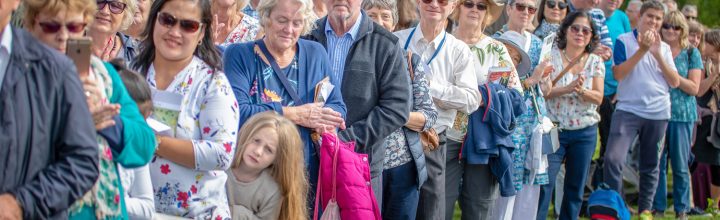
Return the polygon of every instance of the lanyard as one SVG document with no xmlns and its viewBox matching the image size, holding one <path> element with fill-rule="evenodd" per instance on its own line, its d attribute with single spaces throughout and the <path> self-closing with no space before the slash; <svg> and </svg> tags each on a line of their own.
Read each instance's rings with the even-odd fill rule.
<svg viewBox="0 0 720 220">
<path fill-rule="evenodd" d="M 428 65 L 432 62 L 444 45 L 447 33 L 445 31 L 442 39 L 438 47 L 429 60 L 428 59 L 427 65 Z M 411 32 L 404 46 L 404 50 L 406 50 L 407 51 L 409 44 L 417 28 L 416 26 Z"/>
</svg>

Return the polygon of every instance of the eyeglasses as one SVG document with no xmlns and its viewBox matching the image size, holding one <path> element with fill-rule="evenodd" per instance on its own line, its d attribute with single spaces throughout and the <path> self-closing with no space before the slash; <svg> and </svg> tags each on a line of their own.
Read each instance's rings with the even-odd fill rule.
<svg viewBox="0 0 720 220">
<path fill-rule="evenodd" d="M 515 9 L 521 12 L 525 11 L 527 8 L 528 13 L 531 14 L 535 14 L 537 10 L 537 8 L 533 6 L 524 4 L 523 4 L 516 3 L 512 5 L 514 5 Z"/>
<path fill-rule="evenodd" d="M 98 8 L 98 11 L 102 11 L 106 6 L 107 5 L 109 5 L 109 9 L 111 13 L 116 14 L 122 14 L 125 9 L 127 5 L 125 3 L 117 1 L 112 1 L 105 0 L 101 1 L 97 1 L 96 3 Z"/>
<path fill-rule="evenodd" d="M 663 29 L 672 29 L 676 31 L 678 31 L 682 30 L 682 27 L 678 25 L 673 25 L 666 23 L 665 22 L 662 26 Z"/>
<path fill-rule="evenodd" d="M 193 33 L 197 32 L 200 28 L 202 24 L 198 21 L 182 19 L 178 19 L 174 16 L 164 12 L 163 12 L 159 14 L 158 19 L 159 24 L 160 24 L 168 28 L 172 28 L 173 27 L 177 24 L 179 23 L 181 29 L 185 32 L 189 33 Z"/>
<path fill-rule="evenodd" d="M 570 31 L 575 34 L 581 33 L 586 36 L 587 36 L 591 35 L 592 31 L 592 30 L 590 27 L 578 24 L 574 24 L 569 27 Z"/>
<path fill-rule="evenodd" d="M 63 26 L 71 33 L 79 33 L 83 32 L 87 24 L 85 23 L 74 22 L 62 24 L 58 22 L 52 21 L 48 21 L 44 22 L 38 22 L 38 24 L 41 28 L 44 33 L 51 34 L 59 32 L 62 28 Z"/>
<path fill-rule="evenodd" d="M 443 6 L 447 6 L 448 4 L 448 0 L 434 0 L 439 4 L 437 5 Z M 434 1 L 432 0 L 422 0 L 423 3 L 428 4 L 430 4 Z"/>
<path fill-rule="evenodd" d="M 563 10 L 567 8 L 567 3 L 563 2 L 556 1 L 550 0 L 551 1 L 547 1 L 546 4 L 548 8 L 555 8 L 557 6 L 558 9 Z"/>
<path fill-rule="evenodd" d="M 695 16 L 696 17 L 692 16 L 686 16 L 684 17 L 688 20 L 695 20 L 698 18 Z"/>
<path fill-rule="evenodd" d="M 464 3 L 463 1 L 463 6 L 469 9 L 473 9 L 471 8 L 476 7 L 478 10 L 483 11 L 487 10 L 488 6 L 486 4 L 482 3 L 474 3 L 471 1 L 465 1 Z"/>
</svg>

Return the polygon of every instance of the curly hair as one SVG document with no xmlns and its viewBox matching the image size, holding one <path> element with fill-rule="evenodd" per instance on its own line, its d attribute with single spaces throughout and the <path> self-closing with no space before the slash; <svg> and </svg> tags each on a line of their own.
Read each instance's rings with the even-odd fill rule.
<svg viewBox="0 0 720 220">
<path fill-rule="evenodd" d="M 559 49 L 565 49 L 567 45 L 567 34 L 568 30 L 573 23 L 579 18 L 586 18 L 590 24 L 591 32 L 591 40 L 585 48 L 585 52 L 591 53 L 598 45 L 600 40 L 599 38 L 598 31 L 595 24 L 593 20 L 587 12 L 583 11 L 577 11 L 570 14 L 563 20 L 559 30 L 558 35 L 555 40 L 557 45 Z"/>
<path fill-rule="evenodd" d="M 301 4 L 298 12 L 303 16 L 303 25 L 300 36 L 305 35 L 310 33 L 316 27 L 316 23 L 317 17 L 313 10 L 313 1 L 309 0 L 293 0 L 293 1 Z M 271 21 L 270 16 L 272 9 L 278 4 L 280 0 L 262 0 L 256 9 L 258 13 L 261 26 L 265 27 L 269 26 Z"/>
</svg>

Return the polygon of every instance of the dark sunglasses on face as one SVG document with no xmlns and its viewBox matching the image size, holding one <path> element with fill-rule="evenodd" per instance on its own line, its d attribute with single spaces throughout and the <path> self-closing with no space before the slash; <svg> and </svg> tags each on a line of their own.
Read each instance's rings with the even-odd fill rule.
<svg viewBox="0 0 720 220">
<path fill-rule="evenodd" d="M 198 31 L 200 29 L 201 23 L 197 21 L 191 20 L 182 19 L 178 19 L 172 15 L 171 15 L 167 13 L 163 12 L 158 15 L 158 22 L 162 25 L 168 28 L 172 28 L 173 27 L 177 24 L 179 23 L 181 29 L 185 32 L 190 33 L 194 33 Z"/>
<path fill-rule="evenodd" d="M 592 33 L 592 29 L 589 27 L 582 25 L 576 24 L 574 24 L 569 27 L 570 31 L 575 34 L 581 33 L 585 36 L 588 36 Z"/>
<path fill-rule="evenodd" d="M 38 22 L 38 24 L 41 28 L 44 33 L 51 34 L 59 32 L 62 28 L 63 26 L 71 33 L 81 33 L 85 28 L 87 24 L 83 23 L 75 22 L 62 24 L 58 22 L 52 21 L 48 21 L 44 22 Z"/>
<path fill-rule="evenodd" d="M 675 29 L 673 30 L 678 31 L 682 30 L 682 27 L 677 25 L 673 25 L 665 23 L 662 26 L 663 29 Z"/>
<path fill-rule="evenodd" d="M 557 6 L 558 9 L 563 10 L 567 8 L 567 4 L 564 2 L 562 2 L 550 0 L 551 1 L 547 1 L 546 4 L 548 8 L 555 8 Z"/>
<path fill-rule="evenodd" d="M 515 9 L 521 12 L 527 10 L 529 14 L 535 14 L 537 10 L 537 8 L 533 6 L 524 4 L 520 4 L 516 3 L 512 5 L 514 5 Z"/>
<path fill-rule="evenodd" d="M 463 6 L 469 9 L 472 9 L 474 7 L 481 11 L 485 11 L 486 10 L 488 6 L 484 3 L 474 3 L 471 1 L 464 1 L 463 4 Z"/>
<path fill-rule="evenodd" d="M 118 1 L 112 1 L 104 0 L 102 1 L 98 1 L 96 2 L 98 9 L 98 11 L 102 11 L 107 6 L 105 5 L 109 6 L 109 9 L 111 13 L 116 14 L 122 14 L 126 7 L 126 4 Z"/>
<path fill-rule="evenodd" d="M 448 4 L 448 0 L 434 0 L 439 4 L 437 5 L 443 6 L 447 6 Z M 432 0 L 422 0 L 423 3 L 428 4 L 430 4 L 434 1 Z"/>
</svg>

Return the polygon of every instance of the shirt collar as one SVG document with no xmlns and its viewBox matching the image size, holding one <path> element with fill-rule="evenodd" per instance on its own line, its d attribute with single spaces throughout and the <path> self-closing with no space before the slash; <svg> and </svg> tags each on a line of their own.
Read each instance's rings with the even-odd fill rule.
<svg viewBox="0 0 720 220">
<path fill-rule="evenodd" d="M 360 17 L 359 15 L 355 23 L 350 29 L 349 31 L 342 35 L 344 36 L 348 34 L 350 35 L 351 39 L 355 40 L 359 32 L 360 27 L 362 20 L 363 14 L 361 11 Z M 330 18 L 326 19 L 325 30 L 326 34 L 336 36 L 332 26 L 331 26 L 329 22 Z"/>
<path fill-rule="evenodd" d="M 418 24 L 414 34 L 413 33 L 412 40 L 413 42 L 417 42 L 421 40 L 425 40 L 420 24 Z M 444 30 L 439 34 L 430 42 L 427 43 L 432 43 L 436 46 L 438 46 L 442 40 L 445 34 L 446 34 Z"/>
<path fill-rule="evenodd" d="M 8 55 L 9 54 L 11 53 L 12 45 L 12 29 L 10 24 L 8 24 L 4 27 L 0 42 L 0 49 L 8 50 L 7 51 Z"/>
</svg>

